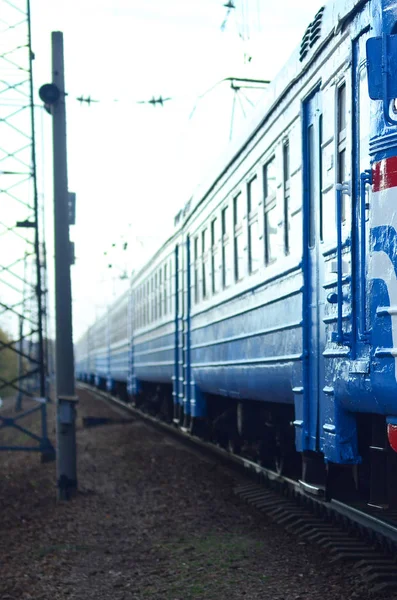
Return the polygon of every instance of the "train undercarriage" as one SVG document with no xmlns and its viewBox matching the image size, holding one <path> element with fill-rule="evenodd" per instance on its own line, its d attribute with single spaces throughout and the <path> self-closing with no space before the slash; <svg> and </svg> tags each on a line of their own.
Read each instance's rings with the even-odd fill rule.
<svg viewBox="0 0 397 600">
<path fill-rule="evenodd" d="M 298 481 L 307 493 L 354 504 L 367 504 L 380 510 L 397 508 L 397 455 L 389 445 L 385 417 L 374 414 L 357 414 L 358 445 L 362 462 L 358 465 L 341 465 L 333 463 L 325 463 L 321 452 L 298 453 L 295 448 L 294 405 L 270 403 L 246 400 L 239 401 L 218 395 L 206 394 L 207 417 L 200 419 L 184 414 L 182 405 L 174 406 L 171 385 L 140 382 L 140 392 L 135 396 L 129 396 L 125 382 L 113 382 L 111 392 L 122 400 L 129 402 L 142 411 L 158 419 L 181 428 L 186 432 L 219 446 L 234 454 L 240 455 L 282 476 Z M 95 386 L 106 391 L 106 379 L 95 380 Z"/>
</svg>

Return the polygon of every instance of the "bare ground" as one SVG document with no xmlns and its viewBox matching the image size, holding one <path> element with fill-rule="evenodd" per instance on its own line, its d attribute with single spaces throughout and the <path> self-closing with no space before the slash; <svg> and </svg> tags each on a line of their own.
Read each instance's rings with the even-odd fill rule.
<svg viewBox="0 0 397 600">
<path fill-rule="evenodd" d="M 88 429 L 81 427 L 82 416 L 121 416 L 86 392 L 80 392 L 78 431 L 78 459 L 79 493 L 71 502 L 60 504 L 56 502 L 54 463 L 41 465 L 37 456 L 11 453 L 0 455 L 0 600 L 33 599 L 37 600 L 64 599 L 160 600 L 226 599 L 317 600 L 372 599 L 350 565 L 330 564 L 326 554 L 317 547 L 309 547 L 267 520 L 265 516 L 241 503 L 233 494 L 234 475 L 211 459 L 205 459 L 139 421 Z M 50 433 L 55 434 L 53 409 L 50 416 Z"/>
</svg>

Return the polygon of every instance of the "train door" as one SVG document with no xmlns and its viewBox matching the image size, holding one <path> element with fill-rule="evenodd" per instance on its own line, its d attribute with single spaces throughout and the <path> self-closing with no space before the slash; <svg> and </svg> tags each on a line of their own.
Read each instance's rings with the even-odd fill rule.
<svg viewBox="0 0 397 600">
<path fill-rule="evenodd" d="M 304 321 L 305 351 L 306 359 L 304 369 L 303 407 L 302 422 L 303 430 L 301 451 L 315 451 L 319 449 L 318 437 L 320 396 L 323 392 L 324 379 L 322 355 L 325 347 L 324 332 L 322 325 L 324 312 L 324 257 L 322 253 L 323 230 L 322 187 L 321 174 L 322 166 L 321 162 L 322 128 L 321 95 L 319 89 L 304 103 L 303 138 L 304 214 L 304 233 L 305 275 L 304 296 L 305 300 L 304 313 L 305 317 Z"/>
<path fill-rule="evenodd" d="M 183 426 L 187 428 L 190 424 L 191 412 L 190 394 L 191 396 L 191 366 L 190 351 L 191 305 L 191 259 L 190 236 L 187 235 L 184 247 L 184 274 L 183 279 L 184 285 L 183 294 L 184 298 L 183 313 L 183 397 L 183 403 L 184 419 Z"/>
<path fill-rule="evenodd" d="M 358 201 L 356 207 L 357 239 L 359 243 L 356 254 L 359 267 L 356 272 L 358 294 L 356 298 L 357 331 L 358 353 L 362 355 L 368 353 L 368 330 L 366 301 L 368 278 L 366 270 L 369 240 L 368 213 L 371 178 L 369 148 L 370 122 L 370 99 L 368 94 L 366 44 L 370 33 L 366 32 L 354 40 L 353 51 L 353 92 L 354 96 L 353 111 L 354 142 L 353 147 L 354 182 L 354 194 Z"/>
</svg>

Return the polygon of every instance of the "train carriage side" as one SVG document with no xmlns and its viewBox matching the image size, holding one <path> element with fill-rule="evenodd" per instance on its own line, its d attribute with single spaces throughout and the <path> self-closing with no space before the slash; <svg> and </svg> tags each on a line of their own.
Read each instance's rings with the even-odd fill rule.
<svg viewBox="0 0 397 600">
<path fill-rule="evenodd" d="M 173 401 L 174 379 L 176 370 L 175 361 L 178 354 L 175 350 L 177 321 L 175 315 L 178 305 L 175 299 L 178 276 L 177 270 L 178 234 L 169 239 L 145 267 L 137 274 L 132 283 L 132 333 L 133 339 L 130 360 L 130 378 L 129 391 L 136 399 L 138 405 L 144 403 L 153 411 L 161 410 L 170 421 L 173 417 Z"/>
<path fill-rule="evenodd" d="M 89 330 L 87 330 L 81 337 L 75 345 L 75 371 L 77 379 L 84 381 L 88 381 L 89 365 Z"/>
<path fill-rule="evenodd" d="M 291 383 L 292 379 L 301 380 L 303 351 L 302 320 L 303 279 L 302 270 L 302 190 L 300 102 L 296 97 L 287 110 L 281 105 L 265 128 L 261 129 L 232 164 L 212 192 L 191 215 L 186 225 L 189 243 L 190 281 L 190 356 L 191 362 L 190 427 L 200 427 L 200 420 L 207 418 L 212 422 L 215 436 L 231 445 L 243 437 L 263 441 L 261 454 L 268 453 L 264 446 L 266 430 L 275 430 L 265 425 L 270 419 L 281 421 L 284 415 L 286 426 L 294 420 L 294 399 Z"/>
<path fill-rule="evenodd" d="M 108 332 L 108 311 L 100 317 L 92 328 L 91 333 L 90 356 L 91 361 L 94 371 L 94 384 L 101 389 L 106 389 L 106 385 L 109 375 L 109 355 Z"/>
<path fill-rule="evenodd" d="M 131 309 L 131 347 L 127 380 L 129 392 L 141 402 L 192 430 L 271 467 L 297 476 L 308 493 L 367 498 L 373 506 L 397 505 L 397 460 L 389 445 L 397 449 L 396 360 L 395 336 L 396 294 L 395 196 L 397 143 L 396 78 L 389 77 L 397 63 L 397 15 L 392 0 L 335 0 L 318 12 L 302 40 L 301 46 L 269 88 L 269 105 L 253 124 L 251 135 L 229 156 L 206 188 L 194 196 L 181 215 L 176 233 L 132 281 Z M 88 374 L 100 372 L 102 345 L 98 342 L 97 325 L 88 332 Z"/>
<path fill-rule="evenodd" d="M 131 290 L 129 289 L 109 308 L 109 331 L 108 376 L 106 384 L 107 390 L 118 395 L 125 395 L 129 372 L 129 356 L 131 349 L 131 331 L 129 309 Z"/>
<path fill-rule="evenodd" d="M 359 202 L 357 182 L 360 178 L 359 151 L 362 163 L 369 160 L 367 151 L 369 114 L 365 94 L 365 43 L 370 24 L 369 7 L 357 2 L 356 10 L 348 11 L 344 3 L 335 2 L 319 12 L 315 19 L 317 38 L 305 53 L 300 47 L 270 89 L 274 103 L 259 127 L 205 196 L 193 208 L 185 223 L 187 238 L 186 256 L 189 263 L 190 382 L 188 423 L 210 421 L 220 439 L 238 447 L 244 442 L 259 443 L 259 459 L 274 454 L 271 462 L 280 468 L 296 450 L 303 453 L 308 489 L 313 478 L 323 483 L 325 461 L 352 465 L 358 461 L 355 417 L 335 397 L 334 381 L 339 379 L 348 359 L 353 359 L 352 344 L 361 316 L 357 292 L 359 271 L 351 266 L 356 258 L 358 240 Z M 358 360 L 350 369 L 359 371 L 360 364 Z M 339 29 L 335 27 L 335 14 L 339 15 Z"/>
<path fill-rule="evenodd" d="M 95 323 L 89 327 L 87 331 L 86 359 L 84 369 L 84 380 L 91 385 L 95 385 L 95 355 L 94 351 L 95 339 L 95 335 L 96 323 Z"/>
</svg>

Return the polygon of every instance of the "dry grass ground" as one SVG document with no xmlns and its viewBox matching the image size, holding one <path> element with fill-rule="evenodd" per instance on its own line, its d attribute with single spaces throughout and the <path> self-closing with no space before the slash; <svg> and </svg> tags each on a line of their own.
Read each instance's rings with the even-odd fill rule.
<svg viewBox="0 0 397 600">
<path fill-rule="evenodd" d="M 205 459 L 138 421 L 89 429 L 81 428 L 82 416 L 115 416 L 111 409 L 85 391 L 80 394 L 78 440 L 79 495 L 69 503 L 58 504 L 55 499 L 55 463 L 41 465 L 37 456 L 3 454 L 0 458 L 0 600 L 72 600 L 147 600 L 235 600 L 243 598 L 250 600 L 320 600 L 368 599 L 368 595 L 349 567 L 329 563 L 325 553 L 306 545 L 269 522 L 264 516 L 244 505 L 233 494 L 234 476 L 209 458 Z M 53 436 L 53 414 L 51 432 Z"/>
</svg>

